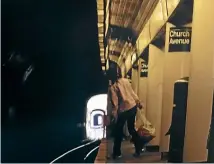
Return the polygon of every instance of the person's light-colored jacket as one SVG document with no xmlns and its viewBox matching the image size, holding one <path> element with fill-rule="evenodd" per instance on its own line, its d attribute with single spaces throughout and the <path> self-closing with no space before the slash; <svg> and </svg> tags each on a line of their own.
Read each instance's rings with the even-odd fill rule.
<svg viewBox="0 0 214 164">
<path fill-rule="evenodd" d="M 107 108 L 108 108 L 108 113 L 118 111 L 116 112 L 121 112 L 126 111 L 133 108 L 135 105 L 136 107 L 136 102 L 139 102 L 139 98 L 138 97 L 134 92 L 130 83 L 128 79 L 122 78 L 121 78 L 116 82 L 109 88 L 108 97 L 108 102 L 109 104 Z"/>
</svg>

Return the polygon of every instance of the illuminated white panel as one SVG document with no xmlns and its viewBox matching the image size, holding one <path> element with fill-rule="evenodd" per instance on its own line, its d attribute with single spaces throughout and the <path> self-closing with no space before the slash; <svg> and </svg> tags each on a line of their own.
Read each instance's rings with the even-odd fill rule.
<svg viewBox="0 0 214 164">
<path fill-rule="evenodd" d="M 106 111 L 107 105 L 107 94 L 98 94 L 100 95 L 96 95 L 92 97 L 88 100 L 87 106 L 87 110 L 89 110 L 89 112 L 90 112 L 95 109 L 101 109 Z"/>
<path fill-rule="evenodd" d="M 99 116 L 98 118 L 98 122 L 99 126 L 101 124 L 103 124 L 103 117 Z"/>
<path fill-rule="evenodd" d="M 104 113 L 107 113 L 107 94 L 98 94 L 100 95 L 96 95 L 90 98 L 87 103 L 86 121 L 86 132 L 87 138 L 92 139 L 101 139 L 104 137 L 106 137 L 106 133 L 103 124 L 103 117 Z"/>
</svg>

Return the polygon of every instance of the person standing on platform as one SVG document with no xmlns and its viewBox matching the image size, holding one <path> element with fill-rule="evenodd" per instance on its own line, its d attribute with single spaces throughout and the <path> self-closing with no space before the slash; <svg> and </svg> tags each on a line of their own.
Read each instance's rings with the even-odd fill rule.
<svg viewBox="0 0 214 164">
<path fill-rule="evenodd" d="M 123 137 L 123 128 L 127 120 L 128 130 L 133 139 L 133 140 L 135 147 L 135 151 L 134 156 L 137 157 L 141 154 L 140 153 L 141 146 L 139 146 L 140 139 L 138 134 L 135 129 L 135 120 L 137 109 L 138 108 L 142 109 L 142 106 L 137 95 L 134 92 L 128 79 L 122 78 L 121 71 L 119 67 L 117 67 L 117 71 L 113 72 L 112 70 L 110 77 L 112 82 L 108 96 L 110 100 L 112 106 L 111 110 L 108 110 L 108 115 L 112 116 L 116 119 L 114 130 L 114 140 L 113 153 L 113 157 L 114 159 L 122 157 L 121 156 L 121 144 Z"/>
</svg>

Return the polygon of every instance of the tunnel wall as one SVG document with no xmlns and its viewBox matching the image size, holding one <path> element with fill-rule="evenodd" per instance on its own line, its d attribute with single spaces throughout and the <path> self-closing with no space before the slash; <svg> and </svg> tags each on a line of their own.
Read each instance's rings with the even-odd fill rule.
<svg viewBox="0 0 214 164">
<path fill-rule="evenodd" d="M 139 77 L 139 74 L 138 69 L 133 69 L 132 67 L 132 87 L 135 93 L 138 94 L 138 85 L 139 79 L 138 81 Z"/>
<path fill-rule="evenodd" d="M 184 153 L 183 162 L 201 162 L 207 160 L 207 141 L 210 123 L 211 122 L 212 102 L 214 79 L 214 29 L 214 22 L 212 18 L 211 18 L 214 14 L 214 10 L 213 8 L 214 4 L 214 0 L 207 0 L 206 3 L 202 0 L 195 0 L 194 3 L 193 20 L 192 43 L 191 64 L 190 68 L 191 74 L 189 82 L 188 96 L 187 105 L 187 112 L 186 131 L 184 147 Z"/>
<path fill-rule="evenodd" d="M 173 105 L 174 87 L 174 85 L 175 81 L 183 77 L 188 76 L 189 76 L 190 58 L 190 52 L 168 52 L 169 44 L 169 33 L 170 27 L 174 27 L 172 24 L 168 23 L 166 24 L 165 55 L 164 59 L 163 78 L 163 97 L 162 108 L 161 129 L 160 150 L 162 152 L 168 152 L 169 146 L 169 136 L 165 136 L 170 126 L 171 122 Z M 186 26 L 190 26 L 192 25 L 188 25 Z"/>
<path fill-rule="evenodd" d="M 144 27 L 139 35 L 136 42 L 137 54 L 141 54 L 154 38 L 160 30 L 168 20 L 174 11 L 177 7 L 180 2 L 180 0 L 160 0 L 155 8 L 155 9 L 150 18 L 146 23 Z M 129 55 L 131 55 L 130 53 Z"/>
<path fill-rule="evenodd" d="M 167 9 L 166 0 L 160 0 L 152 14 L 149 21 L 150 25 L 149 31 L 150 29 L 150 34 L 151 40 L 153 39 L 160 30 L 167 20 Z"/>
<path fill-rule="evenodd" d="M 163 74 L 164 54 L 165 56 L 164 51 L 155 46 L 151 44 L 149 46 L 149 56 L 148 73 L 147 96 L 147 114 L 146 114 L 149 121 L 155 126 L 156 130 L 156 138 L 150 143 L 153 145 L 159 145 L 160 143 L 161 124 L 162 108 L 163 82 Z"/>
<path fill-rule="evenodd" d="M 168 18 L 170 15 L 171 15 L 178 5 L 181 0 L 165 0 L 165 1 L 167 5 Z"/>
<path fill-rule="evenodd" d="M 154 38 L 159 31 L 168 20 L 169 18 L 172 14 L 174 10 L 176 10 L 177 7 L 180 2 L 180 0 L 160 0 L 155 9 L 153 13 L 148 21 L 145 25 L 137 40 L 137 46 L 138 52 L 139 54 L 143 52 L 144 50 L 148 45 Z"/>
<path fill-rule="evenodd" d="M 144 106 L 145 114 L 147 114 L 147 77 L 141 77 L 139 76 L 139 83 L 138 87 L 139 86 L 138 90 L 138 94 L 140 99 Z M 139 73 L 140 75 L 141 66 L 142 68 L 141 64 L 139 64 Z M 139 59 L 139 63 L 140 63 L 144 60 L 143 59 Z"/>
<path fill-rule="evenodd" d="M 131 60 L 131 55 L 128 55 L 126 61 L 125 62 L 125 66 L 127 71 L 131 69 L 132 65 Z"/>
<path fill-rule="evenodd" d="M 123 64 L 119 67 L 121 68 L 122 77 L 125 77 L 126 73 L 126 68 L 125 64 Z"/>
<path fill-rule="evenodd" d="M 137 49 L 138 54 L 142 54 L 145 49 L 153 39 L 159 31 L 167 21 L 171 15 L 178 5 L 180 1 L 181 0 L 161 0 L 158 5 L 157 5 L 155 10 L 150 19 L 148 20 L 139 36 L 136 43 Z M 147 83 L 147 78 L 144 77 L 144 78 L 139 77 L 139 82 L 138 86 L 139 86 L 138 90 L 138 94 L 142 102 L 144 102 L 145 111 L 147 111 L 147 88 L 148 90 Z M 157 136 L 157 140 L 152 144 L 157 144 L 159 139 Z M 139 64 L 139 69 L 141 69 L 141 64 Z M 141 58 L 139 62 L 143 61 L 142 60 Z M 149 114 L 148 116 L 150 117 L 151 115 Z"/>
<path fill-rule="evenodd" d="M 150 22 L 148 21 L 145 25 L 144 29 L 143 30 L 139 36 L 137 42 L 137 46 L 138 54 L 141 54 L 149 43 L 150 43 L 151 39 L 150 30 Z"/>
</svg>

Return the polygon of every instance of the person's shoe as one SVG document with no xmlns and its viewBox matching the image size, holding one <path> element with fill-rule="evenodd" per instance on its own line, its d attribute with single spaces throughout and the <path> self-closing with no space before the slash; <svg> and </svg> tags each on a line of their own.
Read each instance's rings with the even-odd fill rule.
<svg viewBox="0 0 214 164">
<path fill-rule="evenodd" d="M 113 159 L 119 159 L 123 156 L 121 154 L 119 155 L 112 155 Z"/>
<path fill-rule="evenodd" d="M 135 153 L 132 155 L 136 158 L 140 157 L 140 153 Z"/>
<path fill-rule="evenodd" d="M 141 152 L 145 152 L 146 150 L 145 146 L 144 148 L 142 148 Z"/>
<path fill-rule="evenodd" d="M 131 140 L 131 137 L 129 136 L 125 136 L 124 139 L 128 141 L 129 140 Z"/>
</svg>

